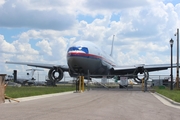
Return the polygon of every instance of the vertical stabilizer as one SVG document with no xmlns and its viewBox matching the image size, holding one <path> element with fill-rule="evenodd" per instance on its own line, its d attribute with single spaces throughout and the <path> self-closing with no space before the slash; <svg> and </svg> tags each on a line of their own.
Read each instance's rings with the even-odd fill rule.
<svg viewBox="0 0 180 120">
<path fill-rule="evenodd" d="M 111 51 L 110 55 L 112 58 L 113 53 L 113 49 L 114 41 L 114 36 L 116 35 L 113 35 L 112 43 L 111 47 Z"/>
<path fill-rule="evenodd" d="M 31 71 L 31 75 L 30 73 L 31 76 L 29 77 L 33 78 L 35 70 L 36 71 L 44 71 L 40 69 L 28 69 L 25 71 Z"/>
</svg>

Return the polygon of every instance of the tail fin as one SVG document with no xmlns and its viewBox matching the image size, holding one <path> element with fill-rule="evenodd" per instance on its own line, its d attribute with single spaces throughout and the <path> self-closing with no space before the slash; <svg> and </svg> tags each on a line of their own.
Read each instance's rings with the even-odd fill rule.
<svg viewBox="0 0 180 120">
<path fill-rule="evenodd" d="M 31 75 L 30 73 L 31 76 L 29 77 L 33 78 L 35 70 L 36 71 L 44 71 L 40 69 L 28 69 L 25 71 L 31 71 Z"/>
<path fill-rule="evenodd" d="M 113 47 L 114 43 L 113 45 L 114 41 L 114 36 L 116 35 L 113 35 L 112 43 L 110 56 L 112 57 L 113 53 Z"/>
</svg>

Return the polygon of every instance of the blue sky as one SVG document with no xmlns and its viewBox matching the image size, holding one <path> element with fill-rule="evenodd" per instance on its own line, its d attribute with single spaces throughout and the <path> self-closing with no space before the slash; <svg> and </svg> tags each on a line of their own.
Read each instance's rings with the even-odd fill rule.
<svg viewBox="0 0 180 120">
<path fill-rule="evenodd" d="M 79 1 L 69 0 L 65 1 L 61 0 L 41 0 L 37 1 L 33 0 L 0 0 L 0 52 L 0 73 L 11 74 L 14 69 L 17 69 L 21 73 L 26 72 L 27 66 L 8 65 L 3 62 L 8 61 L 38 62 L 43 63 L 66 64 L 66 51 L 69 45 L 75 41 L 80 40 L 88 40 L 105 47 L 108 54 L 110 51 L 112 36 L 115 35 L 114 58 L 116 62 L 120 65 L 147 64 L 157 64 L 170 63 L 170 53 L 169 40 L 172 38 L 176 40 L 175 34 L 177 28 L 180 28 L 180 3 L 176 0 L 131 0 L 127 1 L 113 0 L 100 0 L 96 1 L 90 0 L 77 0 Z M 173 50 L 174 56 L 174 62 L 176 62 L 176 41 L 175 41 Z M 169 70 L 168 70 L 157 74 L 169 74 Z"/>
</svg>

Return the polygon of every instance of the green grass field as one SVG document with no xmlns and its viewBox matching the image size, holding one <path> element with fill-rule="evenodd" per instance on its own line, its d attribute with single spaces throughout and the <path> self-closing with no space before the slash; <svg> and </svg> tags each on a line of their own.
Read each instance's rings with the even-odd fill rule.
<svg viewBox="0 0 180 120">
<path fill-rule="evenodd" d="M 173 90 L 168 89 L 170 88 L 164 87 L 154 87 L 154 88 L 156 92 L 165 96 L 177 102 L 180 102 L 180 90 L 175 89 Z"/>
<path fill-rule="evenodd" d="M 5 92 L 5 93 L 8 97 L 15 98 L 23 97 L 32 96 L 47 94 L 56 93 L 64 92 L 69 91 L 75 91 L 75 86 L 69 85 L 65 86 L 67 85 L 63 85 L 55 87 L 43 86 L 29 86 L 31 87 L 27 86 L 17 87 L 13 87 L 7 86 Z"/>
</svg>

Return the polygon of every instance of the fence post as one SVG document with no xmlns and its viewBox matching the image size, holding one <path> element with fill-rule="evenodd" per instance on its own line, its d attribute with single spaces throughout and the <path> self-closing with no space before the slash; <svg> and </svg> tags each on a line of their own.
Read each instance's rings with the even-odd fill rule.
<svg viewBox="0 0 180 120">
<path fill-rule="evenodd" d="M 0 103 L 4 103 L 5 101 L 5 94 L 4 96 L 5 92 L 5 78 L 6 74 L 0 74 Z"/>
</svg>

